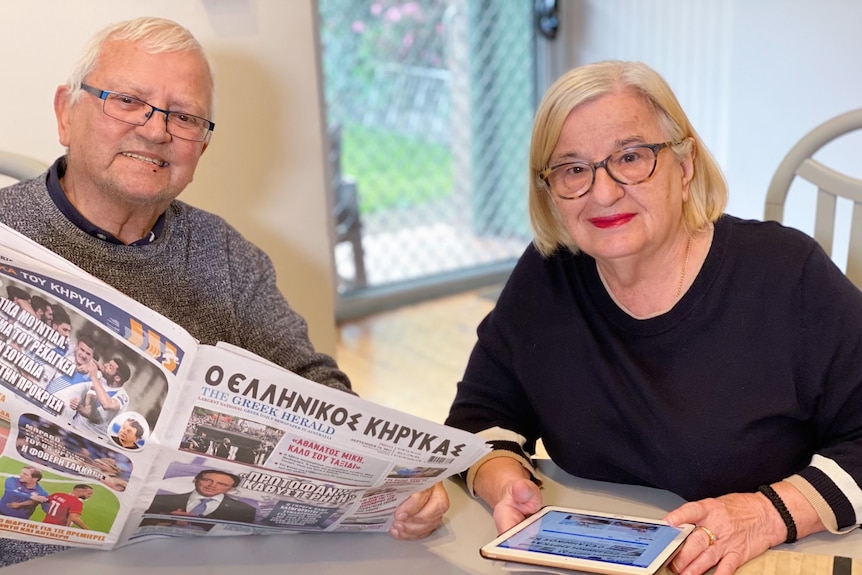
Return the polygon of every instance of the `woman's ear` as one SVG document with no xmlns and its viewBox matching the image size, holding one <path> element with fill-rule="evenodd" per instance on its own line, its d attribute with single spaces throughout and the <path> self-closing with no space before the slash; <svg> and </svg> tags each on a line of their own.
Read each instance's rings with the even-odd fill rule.
<svg viewBox="0 0 862 575">
<path fill-rule="evenodd" d="M 696 148 L 696 144 L 693 138 L 688 138 L 691 142 L 691 149 L 680 161 L 682 180 L 683 201 L 688 201 L 689 197 L 689 188 L 694 176 L 694 164 L 697 151 Z"/>
</svg>

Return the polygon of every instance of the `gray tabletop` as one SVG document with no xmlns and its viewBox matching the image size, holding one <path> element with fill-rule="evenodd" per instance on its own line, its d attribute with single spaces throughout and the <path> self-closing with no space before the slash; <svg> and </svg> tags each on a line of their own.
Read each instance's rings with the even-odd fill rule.
<svg viewBox="0 0 862 575">
<path fill-rule="evenodd" d="M 75 549 L 6 568 L 2 575 L 32 573 L 74 575 L 153 575 L 157 574 L 212 575 L 251 573 L 258 575 L 283 575 L 288 564 L 291 572 L 319 575 L 375 575 L 397 573 L 412 575 L 500 574 L 505 572 L 499 564 L 480 558 L 477 549 L 496 535 L 488 507 L 466 495 L 460 484 L 448 480 L 445 486 L 453 503 L 442 527 L 429 537 L 417 542 L 397 541 L 385 534 L 300 534 L 259 537 L 187 538 L 145 542 L 108 552 Z M 682 503 L 682 499 L 667 492 L 649 488 L 584 480 L 567 475 L 549 461 L 542 461 L 539 469 L 545 481 L 544 503 L 657 518 Z M 821 533 L 780 549 L 827 555 L 840 555 L 862 560 L 862 529 L 844 536 Z"/>
</svg>

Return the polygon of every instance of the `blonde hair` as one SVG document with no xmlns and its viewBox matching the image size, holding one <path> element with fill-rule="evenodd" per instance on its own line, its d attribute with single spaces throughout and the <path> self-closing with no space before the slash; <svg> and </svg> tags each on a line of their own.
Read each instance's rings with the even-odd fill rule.
<svg viewBox="0 0 862 575">
<path fill-rule="evenodd" d="M 727 186 L 719 167 L 694 129 L 666 81 L 650 67 L 640 62 L 602 61 L 573 69 L 562 76 L 548 89 L 537 111 L 534 122 L 530 151 L 529 200 L 529 214 L 535 237 L 533 242 L 539 252 L 548 257 L 562 245 L 576 253 L 578 248 L 567 231 L 546 183 L 540 175 L 547 166 L 559 138 L 565 120 L 577 106 L 597 99 L 607 94 L 630 90 L 642 97 L 653 109 L 666 140 L 678 143 L 670 148 L 679 159 L 690 153 L 694 154 L 694 172 L 689 191 L 690 199 L 683 206 L 683 216 L 686 227 L 693 232 L 716 220 L 724 211 L 727 201 Z"/>
<path fill-rule="evenodd" d="M 66 82 L 66 86 L 70 95 L 70 102 L 75 103 L 82 95 L 81 85 L 87 76 L 91 74 L 98 62 L 104 44 L 108 41 L 127 41 L 140 43 L 141 47 L 149 54 L 172 52 L 194 52 L 200 55 L 206 64 L 210 82 L 211 96 L 210 94 L 211 108 L 215 106 L 214 76 L 212 66 L 202 46 L 189 30 L 171 20 L 153 17 L 140 17 L 110 25 L 95 34 L 88 42 L 81 57 Z"/>
</svg>

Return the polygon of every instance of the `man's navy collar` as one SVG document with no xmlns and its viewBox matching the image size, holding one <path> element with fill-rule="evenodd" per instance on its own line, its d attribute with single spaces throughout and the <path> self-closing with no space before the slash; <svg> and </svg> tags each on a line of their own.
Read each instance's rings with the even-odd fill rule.
<svg viewBox="0 0 862 575">
<path fill-rule="evenodd" d="M 66 168 L 66 157 L 62 156 L 56 160 L 50 169 L 46 182 L 49 194 L 54 203 L 67 219 L 87 234 L 110 243 L 118 245 L 124 244 L 112 234 L 96 226 L 87 220 L 72 204 L 67 197 L 60 183 Z M 165 223 L 165 216 L 163 212 L 159 217 L 151 231 L 143 238 L 128 245 L 135 246 L 140 246 L 149 244 L 156 240 L 163 231 Z"/>
</svg>

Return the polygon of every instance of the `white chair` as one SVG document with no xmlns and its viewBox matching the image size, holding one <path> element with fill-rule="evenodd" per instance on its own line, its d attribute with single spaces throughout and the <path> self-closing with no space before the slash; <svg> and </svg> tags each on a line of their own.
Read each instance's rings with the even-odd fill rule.
<svg viewBox="0 0 862 575">
<path fill-rule="evenodd" d="M 784 214 L 784 204 L 790 187 L 796 176 L 817 185 L 814 237 L 827 253 L 832 256 L 837 197 L 847 198 L 853 202 L 846 274 L 856 285 L 862 287 L 862 180 L 839 172 L 812 158 L 813 154 L 830 142 L 852 131 L 862 129 L 862 108 L 835 117 L 821 124 L 801 138 L 785 157 L 777 169 L 769 186 L 766 199 L 765 218 L 781 222 Z"/>
<path fill-rule="evenodd" d="M 39 161 L 29 157 L 13 153 L 0 150 L 0 175 L 8 177 L 17 180 L 23 180 L 35 177 L 47 170 L 48 166 Z"/>
</svg>

